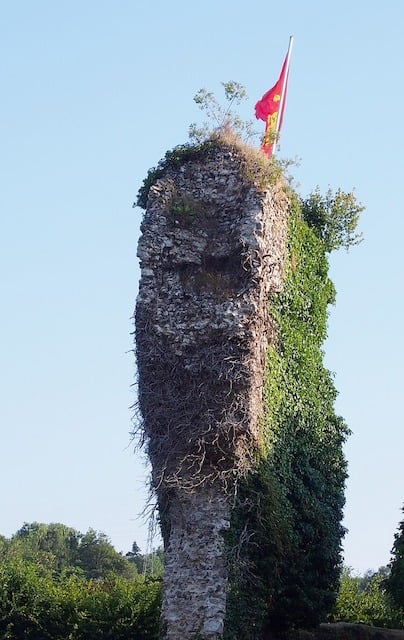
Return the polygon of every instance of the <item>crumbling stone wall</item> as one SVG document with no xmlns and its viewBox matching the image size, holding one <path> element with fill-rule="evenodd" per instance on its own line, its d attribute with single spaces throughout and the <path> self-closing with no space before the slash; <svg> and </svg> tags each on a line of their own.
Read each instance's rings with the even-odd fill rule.
<svg viewBox="0 0 404 640">
<path fill-rule="evenodd" d="M 288 202 L 282 184 L 278 181 L 265 190 L 256 188 L 241 150 L 219 144 L 166 169 L 162 176 L 151 186 L 138 249 L 141 268 L 141 280 L 136 309 L 136 337 L 139 383 L 139 401 L 145 440 L 152 467 L 152 484 L 157 494 L 166 553 L 164 584 L 163 620 L 168 640 L 183 640 L 196 637 L 212 639 L 221 637 L 225 612 L 227 572 L 223 532 L 230 526 L 230 515 L 237 478 L 252 465 L 255 450 L 259 447 L 266 348 L 276 332 L 268 312 L 268 297 L 281 288 L 285 253 Z"/>
</svg>

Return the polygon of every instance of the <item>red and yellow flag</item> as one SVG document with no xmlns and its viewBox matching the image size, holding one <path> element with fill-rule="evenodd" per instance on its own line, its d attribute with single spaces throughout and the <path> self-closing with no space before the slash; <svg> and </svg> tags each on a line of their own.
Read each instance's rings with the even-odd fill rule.
<svg viewBox="0 0 404 640">
<path fill-rule="evenodd" d="M 281 128 L 283 117 L 286 99 L 288 76 L 288 72 L 289 52 L 286 56 L 278 79 L 275 85 L 265 93 L 261 99 L 255 104 L 255 114 L 257 119 L 262 119 L 266 124 L 263 141 L 261 147 L 268 156 L 272 155 L 274 144 Z"/>
</svg>

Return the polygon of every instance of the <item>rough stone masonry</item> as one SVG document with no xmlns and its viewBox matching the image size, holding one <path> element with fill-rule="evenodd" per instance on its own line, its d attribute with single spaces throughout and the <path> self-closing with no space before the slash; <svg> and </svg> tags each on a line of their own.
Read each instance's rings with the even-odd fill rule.
<svg viewBox="0 0 404 640">
<path fill-rule="evenodd" d="M 280 179 L 265 189 L 257 187 L 247 159 L 241 149 L 219 143 L 166 168 L 150 189 L 138 248 L 141 270 L 141 278 L 135 316 L 140 410 L 144 437 L 152 467 L 152 486 L 157 496 L 166 557 L 162 616 L 166 640 L 185 640 L 189 638 L 217 639 L 222 636 L 226 607 L 227 562 L 224 532 L 229 528 L 233 497 L 238 477 L 250 468 L 260 441 L 266 348 L 277 336 L 267 307 L 270 295 L 281 289 L 286 245 L 288 200 Z"/>
</svg>

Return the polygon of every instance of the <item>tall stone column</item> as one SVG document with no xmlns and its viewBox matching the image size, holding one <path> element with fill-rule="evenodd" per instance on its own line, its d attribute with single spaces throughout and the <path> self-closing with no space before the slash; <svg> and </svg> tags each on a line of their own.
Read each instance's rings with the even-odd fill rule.
<svg viewBox="0 0 404 640">
<path fill-rule="evenodd" d="M 167 640 L 184 640 L 191 638 L 221 638 L 225 614 L 227 571 L 225 532 L 229 528 L 232 504 L 237 479 L 251 467 L 260 441 L 266 347 L 276 336 L 268 310 L 268 298 L 281 288 L 285 253 L 288 201 L 280 180 L 264 190 L 255 184 L 251 164 L 240 149 L 218 143 L 166 168 L 150 189 L 138 250 L 141 268 L 141 278 L 136 310 L 136 341 L 139 382 L 139 399 L 145 441 L 152 466 L 152 483 L 157 495 L 166 554 L 162 616 Z"/>
</svg>

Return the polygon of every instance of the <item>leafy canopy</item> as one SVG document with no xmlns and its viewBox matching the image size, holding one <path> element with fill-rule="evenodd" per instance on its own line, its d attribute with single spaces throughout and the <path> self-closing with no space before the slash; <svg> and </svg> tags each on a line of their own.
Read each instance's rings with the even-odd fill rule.
<svg viewBox="0 0 404 640">
<path fill-rule="evenodd" d="M 327 253 L 344 246 L 347 251 L 352 246 L 359 244 L 362 240 L 362 234 L 356 232 L 360 214 L 365 208 L 357 201 L 354 191 L 347 193 L 339 188 L 335 193 L 330 189 L 323 195 L 317 187 L 308 197 L 301 200 L 301 205 L 303 218 L 323 243 Z"/>
<path fill-rule="evenodd" d="M 105 578 L 111 573 L 128 578 L 134 578 L 137 573 L 136 566 L 131 563 L 121 554 L 117 552 L 104 533 L 90 529 L 84 534 L 72 528 L 59 523 L 47 524 L 35 522 L 24 524 L 9 540 L 5 540 L 0 547 L 0 563 L 15 559 L 34 563 L 45 571 L 50 570 L 54 575 L 65 574 L 71 574 L 80 575 L 88 579 L 98 579 Z"/>
</svg>

